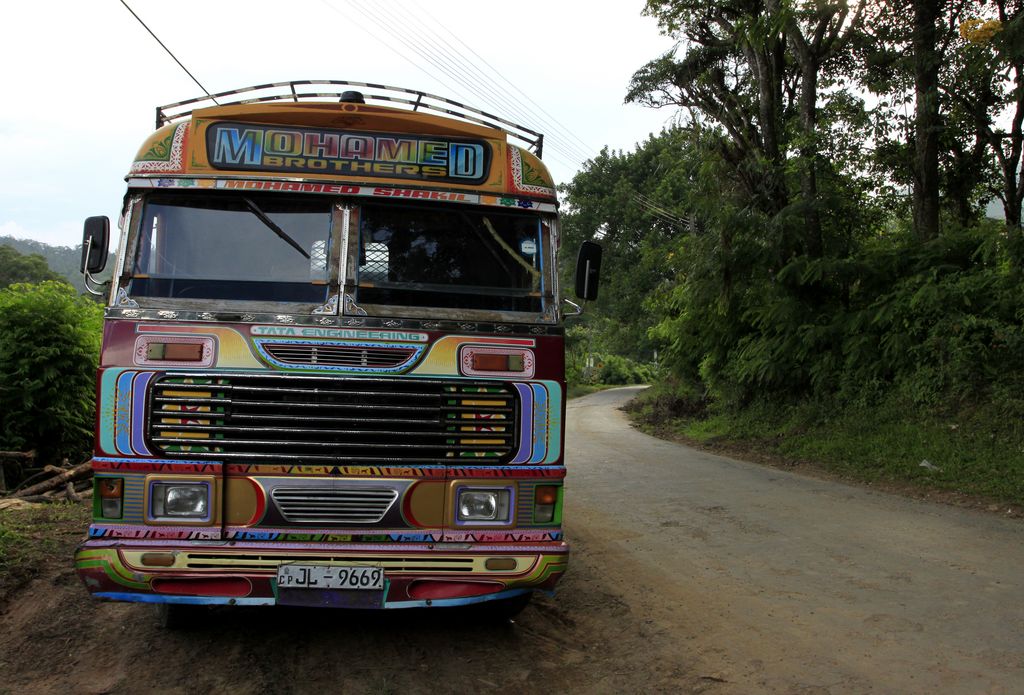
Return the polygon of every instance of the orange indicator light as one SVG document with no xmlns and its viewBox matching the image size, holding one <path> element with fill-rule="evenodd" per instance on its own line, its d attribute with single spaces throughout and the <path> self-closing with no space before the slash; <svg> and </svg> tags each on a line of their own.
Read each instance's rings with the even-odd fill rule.
<svg viewBox="0 0 1024 695">
<path fill-rule="evenodd" d="M 557 500 L 557 492 L 558 488 L 555 486 L 540 486 L 536 488 L 535 499 L 535 503 L 539 505 L 554 505 Z"/>
<path fill-rule="evenodd" d="M 121 499 L 123 491 L 123 478 L 97 478 L 98 493 L 101 498 L 112 499 Z"/>
<path fill-rule="evenodd" d="M 538 523 L 550 523 L 554 521 L 558 498 L 558 486 L 538 486 L 535 490 L 534 513 L 534 521 Z"/>
</svg>

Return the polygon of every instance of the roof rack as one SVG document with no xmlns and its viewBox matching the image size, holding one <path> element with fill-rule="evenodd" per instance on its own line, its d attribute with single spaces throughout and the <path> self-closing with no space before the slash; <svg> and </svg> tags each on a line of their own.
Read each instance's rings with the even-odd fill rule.
<svg viewBox="0 0 1024 695">
<path fill-rule="evenodd" d="M 244 104 L 279 101 L 313 101 L 336 100 L 340 102 L 345 87 L 356 87 L 391 92 L 388 94 L 362 92 L 366 102 L 388 102 L 413 111 L 426 110 L 447 114 L 461 120 L 496 129 L 523 143 L 540 158 L 542 154 L 543 137 L 541 133 L 455 101 L 425 92 L 380 84 L 334 80 L 300 80 L 295 81 L 264 84 L 221 92 L 162 106 L 156 108 L 156 128 L 190 116 L 194 110 L 228 104 Z M 319 91 L 300 91 L 314 86 Z"/>
</svg>

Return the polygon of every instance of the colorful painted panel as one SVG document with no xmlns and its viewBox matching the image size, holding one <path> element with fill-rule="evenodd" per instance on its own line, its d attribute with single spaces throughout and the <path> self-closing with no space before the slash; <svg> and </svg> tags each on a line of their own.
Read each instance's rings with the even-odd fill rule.
<svg viewBox="0 0 1024 695">
<path fill-rule="evenodd" d="M 561 386 L 555 382 L 546 382 L 536 383 L 516 383 L 515 387 L 520 397 L 521 415 L 520 421 L 521 425 L 518 451 L 510 463 L 515 464 L 528 464 L 555 463 L 561 458 L 561 428 L 562 394 Z"/>
<path fill-rule="evenodd" d="M 483 140 L 455 140 L 444 138 L 329 129 L 270 126 L 249 123 L 215 122 L 206 129 L 206 149 L 209 162 L 215 169 L 295 173 L 397 179 L 410 179 L 451 183 L 480 184 L 488 177 L 491 147 Z"/>
<path fill-rule="evenodd" d="M 554 197 L 555 193 L 554 183 L 547 171 L 546 167 L 534 155 L 511 145 L 508 149 L 509 165 L 509 175 L 511 188 L 518 193 L 548 197 Z"/>
<path fill-rule="evenodd" d="M 130 174 L 152 174 L 157 173 L 164 174 L 181 173 L 185 170 L 183 162 L 190 126 L 188 122 L 166 126 L 155 133 L 144 148 L 139 153 L 130 170 Z"/>
<path fill-rule="evenodd" d="M 145 392 L 155 373 L 124 369 L 108 369 L 103 371 L 100 385 L 98 442 L 101 450 L 107 454 L 148 456 L 152 455 L 146 444 L 144 435 L 145 415 Z"/>
<path fill-rule="evenodd" d="M 128 182 L 130 188 L 187 189 L 220 189 L 298 193 L 335 196 L 339 195 L 372 198 L 392 198 L 514 208 L 551 213 L 558 212 L 555 203 L 540 202 L 521 196 L 490 195 L 453 191 L 405 188 L 389 186 L 366 186 L 310 182 L 278 181 L 274 180 L 190 178 L 130 178 Z"/>
</svg>

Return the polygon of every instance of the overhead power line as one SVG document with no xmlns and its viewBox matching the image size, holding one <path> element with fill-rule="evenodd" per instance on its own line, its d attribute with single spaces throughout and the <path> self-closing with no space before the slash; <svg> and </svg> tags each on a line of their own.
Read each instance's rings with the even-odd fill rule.
<svg viewBox="0 0 1024 695">
<path fill-rule="evenodd" d="M 495 80 L 481 71 L 473 62 L 467 62 L 465 58 L 456 48 L 424 26 L 422 21 L 414 25 L 402 15 L 416 16 L 411 12 L 395 11 L 383 4 L 358 9 L 377 15 L 389 26 L 400 30 L 408 43 L 425 59 L 438 66 L 447 74 L 485 101 L 498 104 L 507 112 L 524 122 L 536 123 L 540 120 L 534 116 L 529 116 L 519 103 L 497 85 Z M 551 131 L 546 129 L 545 143 L 547 148 L 557 150 L 578 166 L 588 156 L 565 146 L 556 133 L 553 139 Z M 420 39 L 421 34 L 426 38 Z"/>
<path fill-rule="evenodd" d="M 665 208 L 655 201 L 642 193 L 635 193 L 634 195 L 637 201 L 644 207 L 661 217 L 672 221 L 678 224 L 687 225 L 689 220 Z"/>
<path fill-rule="evenodd" d="M 547 116 L 557 127 L 556 129 L 562 130 L 581 147 L 581 151 L 585 153 L 593 152 L 594 148 L 582 140 L 569 128 L 565 126 L 526 93 L 507 78 L 495 67 L 476 51 L 431 14 L 426 14 L 427 19 L 441 29 L 469 51 L 476 58 L 485 65 L 504 82 L 517 92 L 525 99 L 536 107 L 539 111 Z M 584 159 L 592 158 L 588 154 Z"/>
<path fill-rule="evenodd" d="M 644 202 L 639 195 L 635 195 L 634 199 L 643 211 L 649 215 L 675 228 L 684 230 L 689 228 L 689 224 L 686 220 L 677 217 L 669 213 L 663 212 L 661 209 L 653 207 Z"/>
<path fill-rule="evenodd" d="M 455 92 L 471 94 L 488 105 L 503 101 L 501 97 L 489 94 L 480 86 L 489 84 L 489 79 L 470 76 L 456 55 L 444 56 L 410 37 L 425 32 L 430 35 L 430 30 L 421 26 L 410 29 L 401 17 L 381 14 L 379 6 L 375 11 L 356 3 L 346 3 L 353 13 L 346 12 L 327 0 L 321 0 L 325 5 L 367 31 L 372 37 L 421 71 Z M 545 137 L 546 149 L 559 160 L 571 167 L 579 168 L 581 162 L 557 142 Z M 378 33 L 355 18 L 355 12 L 362 16 L 363 21 L 371 23 L 389 36 L 390 40 L 383 39 Z M 517 110 L 509 107 L 507 99 L 504 103 L 504 110 L 514 117 L 519 117 Z M 439 72 L 433 75 L 422 68 L 425 63 L 432 66 Z M 405 26 L 407 31 L 399 33 L 396 29 Z M 408 52 L 419 58 L 410 58 Z M 459 86 L 453 87 L 449 80 Z"/>
<path fill-rule="evenodd" d="M 462 73 L 469 76 L 470 82 L 498 95 L 505 107 L 519 114 L 525 120 L 542 125 L 547 134 L 547 144 L 569 157 L 576 168 L 581 168 L 584 161 L 591 158 L 592 148 L 580 141 L 571 131 L 548 114 L 550 121 L 537 113 L 525 102 L 536 103 L 531 99 L 467 44 L 428 13 L 421 13 L 415 8 L 396 3 L 408 15 L 416 20 L 415 34 L 423 34 L 438 46 L 445 47 L 437 52 L 446 54 L 459 65 Z M 434 24 L 469 51 L 471 57 L 429 27 L 428 23 Z M 499 85 L 503 81 L 523 96 L 517 98 Z M 481 63 L 491 70 L 492 74 L 488 74 L 480 67 Z M 383 6 L 377 5 L 374 9 L 383 10 Z M 583 146 L 575 145 L 573 138 Z"/>
<path fill-rule="evenodd" d="M 482 73 L 459 50 L 442 51 L 435 48 L 445 42 L 432 31 L 425 21 L 409 9 L 405 13 L 413 18 L 414 26 L 401 16 L 380 5 L 369 6 L 350 2 L 340 4 L 349 6 L 344 10 L 327 0 L 322 0 L 323 4 L 365 29 L 364 22 L 373 24 L 389 37 L 386 41 L 376 31 L 369 29 L 368 34 L 422 71 L 424 63 L 433 66 L 438 72 L 430 77 L 459 93 L 470 93 L 487 104 L 501 103 L 504 111 L 522 120 L 535 121 L 539 119 L 520 116 L 523 111 L 515 106 L 523 100 L 513 98 L 497 86 L 497 80 Z M 545 138 L 546 149 L 558 159 L 573 168 L 578 169 L 587 155 L 567 149 L 558 135 L 549 130 Z M 357 12 L 363 21 L 353 20 Z M 420 35 L 427 37 L 426 44 L 420 39 Z M 414 54 L 417 58 L 410 58 L 408 54 Z M 449 81 L 458 85 L 454 88 Z"/>
<path fill-rule="evenodd" d="M 124 0 L 120 0 L 120 2 L 170 56 L 204 93 L 216 103 L 211 94 L 171 51 L 134 11 Z"/>
<path fill-rule="evenodd" d="M 424 64 L 430 64 L 453 79 L 450 70 L 444 69 L 418 52 L 404 37 L 398 35 L 380 18 L 370 15 L 358 6 L 349 7 L 348 10 L 356 9 L 359 13 L 344 10 L 328 0 L 321 0 L 322 4 L 358 28 L 432 80 L 440 84 L 454 94 L 463 95 L 470 93 L 453 85 L 441 75 L 433 73 L 424 68 Z M 575 165 L 558 154 L 557 148 L 551 148 L 550 143 L 545 141 L 546 149 L 558 159 L 569 166 Z M 483 107 L 489 104 L 491 100 L 480 97 L 478 93 L 471 90 Z M 374 28 L 375 26 L 391 36 L 390 40 L 385 38 Z M 472 87 L 471 80 L 467 87 Z M 464 86 L 467 82 L 460 81 Z"/>
</svg>

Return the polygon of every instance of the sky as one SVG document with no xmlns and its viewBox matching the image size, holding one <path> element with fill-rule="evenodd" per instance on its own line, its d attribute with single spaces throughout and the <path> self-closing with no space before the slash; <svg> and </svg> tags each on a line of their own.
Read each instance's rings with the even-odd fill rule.
<svg viewBox="0 0 1024 695">
<path fill-rule="evenodd" d="M 458 0 L 386 0 L 292 0 L 286 3 L 257 0 L 126 0 L 130 6 L 208 91 L 215 92 L 271 82 L 308 79 L 329 79 L 379 83 L 434 93 L 499 115 L 546 134 L 544 159 L 558 183 L 570 181 L 583 160 L 606 148 L 628 151 L 672 121 L 673 112 L 622 104 L 631 75 L 644 64 L 672 48 L 672 40 L 659 34 L 655 20 L 641 16 L 644 0 L 596 3 L 591 0 L 520 0 L 514 4 Z M 79 245 L 85 217 L 106 214 L 115 225 L 125 189 L 124 177 L 139 147 L 154 127 L 155 107 L 202 95 L 202 91 L 117 0 L 53 0 L 47 3 L 9 2 L 0 25 L 0 61 L 5 71 L 0 108 L 0 156 L 4 161 L 0 182 L 0 234 L 69 246 Z"/>
</svg>

